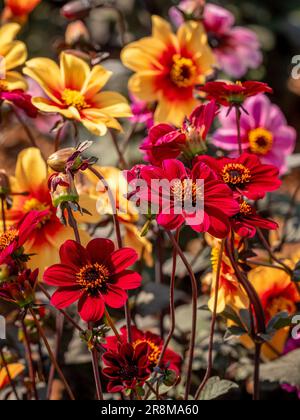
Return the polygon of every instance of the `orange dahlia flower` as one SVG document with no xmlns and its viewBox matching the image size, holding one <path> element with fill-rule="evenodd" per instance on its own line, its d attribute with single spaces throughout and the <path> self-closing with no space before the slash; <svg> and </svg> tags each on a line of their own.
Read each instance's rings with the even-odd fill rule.
<svg viewBox="0 0 300 420">
<path fill-rule="evenodd" d="M 123 64 L 135 72 L 129 82 L 129 89 L 137 98 L 148 102 L 157 101 L 158 105 L 155 114 L 156 123 L 168 122 L 180 126 L 186 116 L 191 114 L 194 108 L 199 104 L 194 97 L 194 89 L 197 85 L 205 83 L 206 79 L 213 71 L 216 60 L 207 42 L 207 36 L 203 26 L 200 22 L 192 21 L 186 22 L 180 26 L 176 35 L 172 31 L 170 24 L 156 15 L 152 17 L 153 26 L 152 36 L 144 38 L 125 47 L 121 56 Z"/>
<path fill-rule="evenodd" d="M 53 60 L 46 58 L 36 58 L 28 61 L 23 71 L 28 76 L 35 80 L 42 88 L 48 98 L 37 97 L 33 99 L 33 104 L 40 110 L 47 113 L 56 113 L 60 114 L 67 119 L 72 119 L 80 122 L 90 131 L 96 135 L 102 136 L 106 134 L 108 128 L 113 128 L 119 130 L 123 130 L 116 118 L 127 117 L 131 117 L 131 111 L 128 102 L 123 96 L 118 93 L 109 91 L 99 92 L 113 74 L 100 65 L 96 65 L 91 69 L 85 61 L 73 55 L 63 52 L 60 57 L 60 67 Z"/>
</svg>

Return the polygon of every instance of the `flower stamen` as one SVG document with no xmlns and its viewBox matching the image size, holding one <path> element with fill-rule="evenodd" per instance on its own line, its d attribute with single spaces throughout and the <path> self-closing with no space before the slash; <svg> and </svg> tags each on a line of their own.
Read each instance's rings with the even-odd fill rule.
<svg viewBox="0 0 300 420">
<path fill-rule="evenodd" d="M 188 58 L 182 57 L 178 54 L 173 56 L 173 64 L 170 76 L 173 83 L 179 87 L 186 88 L 191 86 L 195 84 L 195 79 L 197 70 L 192 60 Z"/>
<path fill-rule="evenodd" d="M 93 295 L 100 293 L 105 293 L 107 289 L 107 283 L 109 279 L 110 273 L 108 269 L 105 265 L 96 263 L 94 264 L 89 264 L 83 267 L 76 276 L 77 278 L 77 282 L 81 287 L 83 289 L 90 294 Z"/>
<path fill-rule="evenodd" d="M 250 182 L 251 178 L 251 172 L 248 168 L 241 164 L 235 163 L 230 163 L 225 165 L 221 173 L 223 180 L 226 184 L 230 184 L 230 186 L 235 187 L 243 186 L 245 184 Z"/>
<path fill-rule="evenodd" d="M 80 92 L 75 90 L 69 89 L 64 89 L 64 90 L 61 97 L 65 104 L 69 107 L 73 107 L 77 109 L 77 110 L 81 110 L 87 108 L 88 108 L 88 104 L 86 103 L 84 95 Z"/>
<path fill-rule="evenodd" d="M 263 128 L 257 128 L 255 129 L 250 131 L 249 136 L 250 150 L 254 153 L 265 155 L 272 149 L 273 143 L 273 134 L 269 131 Z"/>
<path fill-rule="evenodd" d="M 0 251 L 2 251 L 5 249 L 17 239 L 19 235 L 19 231 L 16 229 L 11 229 L 1 235 L 0 238 Z"/>
</svg>

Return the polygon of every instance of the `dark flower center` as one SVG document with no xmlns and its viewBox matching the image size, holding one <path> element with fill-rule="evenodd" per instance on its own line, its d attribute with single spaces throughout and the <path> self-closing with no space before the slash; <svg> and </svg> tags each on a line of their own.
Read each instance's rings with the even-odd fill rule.
<svg viewBox="0 0 300 420">
<path fill-rule="evenodd" d="M 269 131 L 263 128 L 256 128 L 258 129 L 251 130 L 249 134 L 249 138 L 250 148 L 252 152 L 258 154 L 265 155 L 272 149 L 273 145 L 273 134 Z"/>
<path fill-rule="evenodd" d="M 106 293 L 107 289 L 107 283 L 110 277 L 110 273 L 108 269 L 105 265 L 96 263 L 94 264 L 89 264 L 82 268 L 76 276 L 77 278 L 77 283 L 87 292 L 91 295 L 97 295 L 100 293 Z"/>
<path fill-rule="evenodd" d="M 178 54 L 173 55 L 173 63 L 170 75 L 172 82 L 179 87 L 186 88 L 191 86 L 195 84 L 196 72 L 196 67 L 193 61 L 188 58 L 182 57 Z"/>
<path fill-rule="evenodd" d="M 138 367 L 134 365 L 129 365 L 121 368 L 118 373 L 120 377 L 123 381 L 129 381 L 134 379 L 137 378 L 138 374 Z"/>
<path fill-rule="evenodd" d="M 245 185 L 243 184 L 249 183 L 251 179 L 251 173 L 249 169 L 243 165 L 242 164 L 234 163 L 230 163 L 225 165 L 223 169 L 221 174 L 224 182 L 232 187 L 240 187 Z"/>
</svg>

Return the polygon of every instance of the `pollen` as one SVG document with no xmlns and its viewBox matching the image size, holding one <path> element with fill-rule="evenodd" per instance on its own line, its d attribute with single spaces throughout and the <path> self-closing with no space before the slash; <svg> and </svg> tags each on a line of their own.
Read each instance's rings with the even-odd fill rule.
<svg viewBox="0 0 300 420">
<path fill-rule="evenodd" d="M 253 210 L 251 206 L 245 201 L 243 201 L 240 205 L 240 214 L 242 214 L 244 216 L 248 216 L 252 214 L 253 212 Z"/>
<path fill-rule="evenodd" d="M 108 269 L 105 265 L 96 263 L 94 264 L 89 264 L 83 267 L 76 276 L 77 278 L 77 283 L 87 292 L 91 295 L 96 295 L 99 293 L 105 293 L 107 289 L 107 283 L 110 277 L 110 273 Z"/>
<path fill-rule="evenodd" d="M 2 251 L 5 249 L 17 239 L 19 235 L 19 231 L 16 229 L 11 229 L 1 235 L 0 238 L 0 251 Z"/>
<path fill-rule="evenodd" d="M 235 163 L 230 163 L 225 165 L 222 171 L 222 175 L 223 181 L 233 187 L 238 187 L 250 182 L 251 178 L 251 171 L 245 166 L 241 164 Z"/>
<path fill-rule="evenodd" d="M 273 144 L 273 134 L 269 131 L 263 128 L 257 128 L 255 129 L 250 131 L 249 136 L 250 150 L 254 153 L 262 155 L 266 155 L 272 148 Z"/>
<path fill-rule="evenodd" d="M 197 72 L 197 68 L 192 60 L 188 58 L 182 57 L 178 54 L 173 56 L 173 63 L 170 76 L 173 83 L 179 87 L 186 88 L 194 85 Z"/>
<path fill-rule="evenodd" d="M 65 89 L 62 94 L 62 97 L 61 97 L 65 104 L 69 107 L 74 107 L 78 110 L 88 108 L 88 104 L 86 103 L 84 95 L 80 92 L 75 90 L 67 89 Z"/>
<path fill-rule="evenodd" d="M 143 343 L 147 343 L 149 346 L 151 350 L 148 357 L 149 361 L 153 364 L 156 365 L 158 364 L 161 352 L 161 351 L 160 347 L 156 345 L 153 341 L 145 339 L 137 339 L 133 344 L 133 345 L 134 350 L 139 344 Z"/>
<path fill-rule="evenodd" d="M 196 183 L 188 179 L 182 181 L 178 180 L 174 182 L 172 187 L 172 191 L 174 198 L 175 203 L 181 203 L 183 208 L 190 205 L 194 207 L 198 204 L 200 204 L 200 200 L 203 200 L 203 189 L 202 185 Z"/>
</svg>

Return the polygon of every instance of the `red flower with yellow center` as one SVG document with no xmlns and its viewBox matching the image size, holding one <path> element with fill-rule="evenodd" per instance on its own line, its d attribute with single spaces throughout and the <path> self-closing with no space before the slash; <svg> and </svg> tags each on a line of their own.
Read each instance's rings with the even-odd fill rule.
<svg viewBox="0 0 300 420">
<path fill-rule="evenodd" d="M 9 225 L 12 226 L 18 225 L 28 213 L 34 210 L 40 214 L 42 214 L 42 218 L 32 232 L 25 245 L 25 252 L 28 254 L 33 254 L 28 264 L 30 268 L 40 267 L 41 273 L 48 266 L 59 262 L 59 248 L 66 239 L 74 236 L 71 228 L 63 226 L 56 215 L 56 208 L 53 207 L 51 197 L 48 188 L 48 170 L 39 150 L 34 148 L 28 148 L 20 153 L 17 162 L 15 176 L 11 178 L 11 187 L 13 192 L 18 193 L 26 193 L 26 195 L 14 195 L 13 207 L 6 212 Z M 96 201 L 83 194 L 81 198 L 82 207 L 87 208 L 93 213 L 95 213 Z M 82 241 L 86 244 L 90 238 L 84 231 L 80 231 Z M 85 221 L 93 220 L 93 218 L 85 216 Z"/>
<path fill-rule="evenodd" d="M 48 285 L 59 287 L 52 297 L 51 302 L 56 308 L 61 309 L 69 306 L 78 300 L 78 310 L 82 319 L 87 322 L 97 322 L 102 318 L 106 306 L 114 308 L 121 308 L 129 298 L 126 291 L 138 288 L 141 284 L 141 276 L 137 273 L 126 269 L 137 261 L 139 255 L 132 249 L 126 247 L 116 251 L 112 241 L 104 239 L 94 239 L 88 243 L 86 248 L 74 241 L 66 241 L 62 246 L 60 250 L 60 255 L 61 263 L 52 266 L 47 269 L 44 274 L 44 280 Z"/>
<path fill-rule="evenodd" d="M 132 341 L 132 345 L 134 349 L 142 343 L 147 343 L 149 347 L 148 359 L 152 369 L 157 366 L 159 361 L 164 342 L 159 336 L 148 331 L 144 332 L 138 329 L 134 326 L 131 327 Z M 161 368 L 168 367 L 168 369 L 175 371 L 179 375 L 181 370 L 182 360 L 180 356 L 171 349 L 167 349 L 163 358 Z M 116 351 L 118 346 L 118 340 L 115 336 L 111 336 L 106 338 L 106 343 L 105 348 L 109 351 Z M 128 335 L 126 327 L 122 327 L 120 331 L 121 331 L 121 338 L 122 342 L 126 343 Z"/>
<path fill-rule="evenodd" d="M 235 159 L 227 158 L 216 159 L 212 157 L 208 156 L 199 157 L 197 160 L 205 163 L 210 167 L 218 174 L 219 178 L 232 188 L 239 196 L 242 195 L 252 200 L 256 200 L 264 198 L 265 194 L 278 189 L 281 184 L 279 177 L 279 172 L 278 168 L 272 165 L 268 165 L 262 164 L 257 156 L 248 153 L 244 153 L 239 157 Z"/>
<path fill-rule="evenodd" d="M 211 75 L 217 62 L 207 42 L 207 37 L 203 26 L 200 22 L 190 21 L 183 24 L 178 30 L 177 35 L 173 33 L 169 23 L 157 16 L 153 16 L 152 20 L 153 24 L 152 36 L 144 38 L 125 47 L 122 53 L 122 60 L 125 66 L 137 73 L 129 80 L 129 89 L 136 97 L 147 102 L 157 101 L 158 105 L 155 114 L 155 123 L 171 123 L 177 126 L 182 124 L 185 116 L 189 115 L 198 104 L 194 96 L 194 90 L 196 86 L 205 82 L 207 76 Z"/>
</svg>

